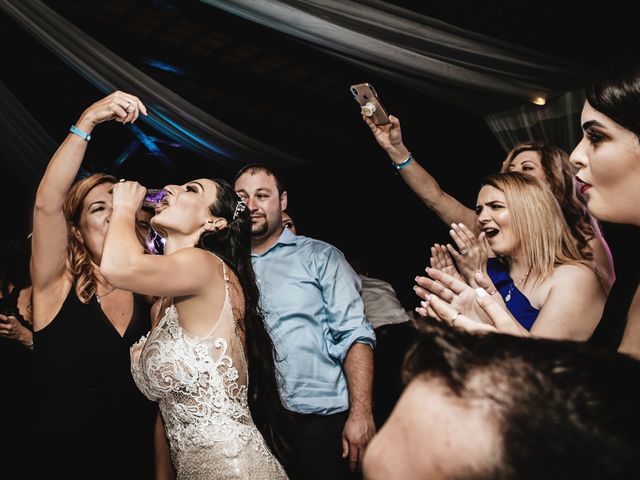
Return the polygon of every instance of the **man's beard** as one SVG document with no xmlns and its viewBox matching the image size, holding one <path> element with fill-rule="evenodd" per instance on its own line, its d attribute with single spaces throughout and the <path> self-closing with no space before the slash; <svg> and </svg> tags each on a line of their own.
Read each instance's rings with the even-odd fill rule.
<svg viewBox="0 0 640 480">
<path fill-rule="evenodd" d="M 268 234 L 269 228 L 269 224 L 266 218 L 265 217 L 263 222 L 259 224 L 252 224 L 252 228 L 251 235 L 252 237 L 257 238 L 263 237 Z"/>
</svg>

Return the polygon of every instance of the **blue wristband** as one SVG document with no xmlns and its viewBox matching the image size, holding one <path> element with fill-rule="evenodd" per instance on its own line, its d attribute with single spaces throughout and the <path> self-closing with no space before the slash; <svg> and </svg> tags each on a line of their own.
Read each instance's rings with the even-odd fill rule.
<svg viewBox="0 0 640 480">
<path fill-rule="evenodd" d="M 410 153 L 408 158 L 404 161 L 403 162 L 398 164 L 399 163 L 392 162 L 392 165 L 398 170 L 400 170 L 404 168 L 410 164 L 414 159 L 411 153 Z"/>
<path fill-rule="evenodd" d="M 91 138 L 90 134 L 85 132 L 74 125 L 73 124 L 70 128 L 70 132 L 78 136 L 84 140 L 88 142 Z"/>
</svg>

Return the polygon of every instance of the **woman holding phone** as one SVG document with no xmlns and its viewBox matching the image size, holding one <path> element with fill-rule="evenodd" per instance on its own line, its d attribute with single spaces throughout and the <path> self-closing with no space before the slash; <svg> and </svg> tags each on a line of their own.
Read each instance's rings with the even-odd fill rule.
<svg viewBox="0 0 640 480">
<path fill-rule="evenodd" d="M 518 145 L 510 151 L 502 165 L 501 171 L 519 171 L 532 175 L 550 188 L 561 208 L 568 226 L 584 259 L 594 262 L 604 290 L 607 294 L 615 280 L 613 261 L 609 248 L 596 222 L 588 213 L 584 204 L 584 199 L 577 190 L 574 182 L 575 168 L 570 164 L 568 155 L 560 149 L 546 145 L 531 142 Z M 389 114 L 389 124 L 377 125 L 368 117 L 363 117 L 379 145 L 383 148 L 403 179 L 422 201 L 448 225 L 462 223 L 478 234 L 474 210 L 464 205 L 455 198 L 442 190 L 437 180 L 415 160 L 403 142 L 399 118 Z"/>
</svg>

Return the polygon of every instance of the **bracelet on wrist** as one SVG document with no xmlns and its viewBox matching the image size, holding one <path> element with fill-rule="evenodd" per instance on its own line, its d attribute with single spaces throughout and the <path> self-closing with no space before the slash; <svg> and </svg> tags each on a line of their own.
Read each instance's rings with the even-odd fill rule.
<svg viewBox="0 0 640 480">
<path fill-rule="evenodd" d="M 400 163 L 398 163 L 392 162 L 392 164 L 398 171 L 401 170 L 409 165 L 414 159 L 411 153 L 409 153 L 409 155 L 407 159 Z"/>
<path fill-rule="evenodd" d="M 91 138 L 91 134 L 88 133 L 80 129 L 74 125 L 73 124 L 70 128 L 70 132 L 78 136 L 84 140 L 88 142 Z"/>
</svg>

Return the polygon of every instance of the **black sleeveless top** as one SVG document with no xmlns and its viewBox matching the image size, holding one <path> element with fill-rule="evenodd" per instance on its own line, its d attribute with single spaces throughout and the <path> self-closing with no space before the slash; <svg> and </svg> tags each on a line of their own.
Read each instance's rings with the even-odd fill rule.
<svg viewBox="0 0 640 480">
<path fill-rule="evenodd" d="M 616 351 L 621 343 L 626 326 L 629 309 L 636 291 L 640 283 L 640 273 L 637 268 L 638 262 L 637 246 L 640 245 L 640 229 L 634 226 L 605 223 L 602 226 L 609 244 L 615 262 L 616 280 L 612 287 L 606 302 L 602 317 L 589 342 L 590 344 L 600 348 Z"/>
<path fill-rule="evenodd" d="M 626 326 L 628 313 L 636 291 L 640 284 L 640 275 L 636 272 L 624 272 L 618 274 L 607 299 L 602 317 L 589 342 L 591 344 L 598 347 L 613 351 L 617 351 L 623 337 Z"/>
<path fill-rule="evenodd" d="M 49 478 L 153 478 L 153 433 L 156 414 L 156 404 L 146 399 L 137 389 L 130 372 L 129 347 L 150 330 L 150 307 L 144 297 L 135 294 L 133 314 L 124 336 L 120 335 L 104 313 L 94 296 L 86 306 L 77 298 L 74 285 L 54 320 L 43 329 L 34 333 L 34 342 L 39 393 L 38 420 L 38 434 L 43 443 L 38 445 L 34 458 Z M 40 462 L 41 453 L 45 460 Z"/>
</svg>

